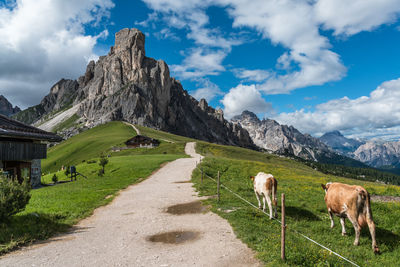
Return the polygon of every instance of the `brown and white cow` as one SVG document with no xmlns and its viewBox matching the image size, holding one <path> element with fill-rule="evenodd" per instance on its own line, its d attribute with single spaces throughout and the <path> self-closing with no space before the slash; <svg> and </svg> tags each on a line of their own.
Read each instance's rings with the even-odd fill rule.
<svg viewBox="0 0 400 267">
<path fill-rule="evenodd" d="M 271 174 L 267 174 L 263 172 L 259 172 L 255 177 L 253 176 L 249 177 L 253 180 L 254 190 L 256 196 L 258 201 L 258 205 L 261 210 L 261 204 L 259 196 L 260 197 L 261 196 L 263 200 L 263 209 L 265 212 L 266 208 L 265 202 L 269 203 L 268 204 L 269 209 L 270 219 L 272 219 L 272 203 L 274 206 L 274 217 L 277 217 L 277 201 L 276 197 L 277 187 L 277 180 Z M 271 197 L 269 196 L 272 196 L 272 200 L 271 202 Z"/>
<path fill-rule="evenodd" d="M 331 228 L 335 227 L 332 215 L 334 214 L 339 217 L 342 228 L 342 235 L 346 235 L 345 222 L 345 218 L 348 218 L 353 225 L 356 234 L 355 238 L 354 245 L 359 245 L 360 231 L 363 226 L 368 225 L 372 240 L 372 248 L 375 253 L 379 253 L 379 249 L 376 243 L 375 234 L 375 225 L 373 221 L 370 203 L 370 197 L 368 192 L 363 187 L 355 185 L 350 185 L 339 183 L 328 183 L 324 186 L 322 183 L 322 187 L 325 191 L 325 200 L 330 218 L 331 222 Z"/>
</svg>

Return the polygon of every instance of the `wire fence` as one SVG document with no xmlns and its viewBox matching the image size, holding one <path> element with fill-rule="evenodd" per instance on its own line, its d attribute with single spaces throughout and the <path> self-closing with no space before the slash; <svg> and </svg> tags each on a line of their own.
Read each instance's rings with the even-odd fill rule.
<svg viewBox="0 0 400 267">
<path fill-rule="evenodd" d="M 285 227 L 290 231 L 299 235 L 309 241 L 328 251 L 338 257 L 349 263 L 354 266 L 360 267 L 359 265 L 355 263 L 334 251 L 325 246 L 321 244 L 309 237 L 301 233 L 295 229 L 286 226 Z M 263 210 L 259 210 L 259 208 L 255 205 L 228 187 L 221 183 L 220 182 L 220 187 L 224 188 L 226 190 L 252 207 L 260 211 L 266 215 L 268 216 L 270 215 Z M 216 183 L 218 183 L 218 181 L 214 178 L 208 175 L 204 172 L 197 166 L 196 167 L 203 175 Z M 278 219 L 273 217 L 269 217 L 271 218 L 276 222 L 282 225 L 282 222 Z"/>
</svg>

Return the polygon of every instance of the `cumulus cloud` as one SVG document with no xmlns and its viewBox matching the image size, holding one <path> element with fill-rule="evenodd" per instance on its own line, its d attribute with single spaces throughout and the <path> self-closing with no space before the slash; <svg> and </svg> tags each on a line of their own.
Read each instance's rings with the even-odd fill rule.
<svg viewBox="0 0 400 267">
<path fill-rule="evenodd" d="M 260 82 L 264 81 L 271 76 L 270 72 L 265 70 L 259 69 L 252 70 L 240 68 L 236 68 L 238 69 L 233 69 L 233 72 L 236 77 L 241 79 L 245 81 L 249 81 Z"/>
<path fill-rule="evenodd" d="M 221 102 L 224 106 L 224 111 L 225 117 L 230 118 L 233 116 L 241 114 L 243 110 L 248 110 L 257 113 L 266 113 L 272 110 L 272 105 L 264 100 L 259 92 L 254 85 L 243 85 L 241 84 L 236 87 L 231 89 L 223 98 Z"/>
<path fill-rule="evenodd" d="M 223 59 L 226 57 L 226 53 L 222 50 L 210 50 L 202 48 L 197 48 L 192 50 L 191 50 L 189 54 L 180 65 L 171 65 L 172 71 L 178 75 L 182 79 L 191 79 L 198 78 L 211 75 L 218 75 L 220 72 L 226 70 L 222 64 Z"/>
<path fill-rule="evenodd" d="M 399 15 L 400 9 L 399 1 L 395 0 L 382 0 L 378 1 L 372 0 L 355 0 L 351 1 L 341 0 L 319 0 L 315 5 L 316 19 L 322 23 L 324 29 L 333 29 L 335 35 L 353 35 L 359 32 L 372 30 L 380 25 L 385 24 L 392 23 L 396 21 Z"/>
<path fill-rule="evenodd" d="M 8 97 L 13 103 L 24 107 L 39 103 L 40 99 L 48 92 L 52 84 L 62 78 L 77 78 L 84 70 L 88 59 L 97 56 L 92 52 L 98 38 L 104 37 L 109 33 L 105 31 L 96 36 L 85 35 L 84 27 L 89 24 L 97 27 L 104 18 L 109 16 L 109 9 L 114 6 L 111 0 L 81 0 L 65 1 L 25 0 L 13 2 L 0 6 L 0 92 Z"/>
<path fill-rule="evenodd" d="M 209 22 L 209 18 L 205 10 L 210 6 L 214 5 L 213 1 L 204 0 L 183 1 L 185 0 L 144 0 L 150 9 L 154 10 L 144 22 L 141 22 L 142 25 L 149 25 L 151 21 L 164 23 L 170 27 L 186 31 L 186 38 L 193 41 L 195 46 L 184 51 L 185 58 L 181 64 L 171 66 L 171 71 L 182 80 L 187 79 L 191 80 L 210 75 L 217 75 L 224 71 L 223 61 L 234 45 L 240 45 L 243 41 L 233 36 L 227 36 L 217 28 L 210 27 Z"/>
<path fill-rule="evenodd" d="M 385 82 L 372 91 L 369 96 L 364 96 L 354 99 L 350 99 L 346 97 L 329 101 L 323 104 L 317 105 L 315 111 L 311 111 L 299 110 L 292 113 L 280 113 L 275 119 L 282 123 L 292 125 L 302 131 L 317 135 L 334 130 L 340 130 L 352 135 L 363 137 L 375 135 L 378 133 L 381 135 L 392 133 L 394 128 L 400 126 L 400 105 L 398 105 L 400 97 L 400 78 L 398 79 Z"/>
<path fill-rule="evenodd" d="M 320 30 L 333 30 L 334 35 L 350 36 L 362 31 L 370 31 L 384 24 L 392 23 L 398 18 L 400 11 L 400 3 L 396 0 L 384 0 L 380 1 L 368 0 L 357 0 L 349 2 L 344 0 L 317 0 L 313 1 L 305 0 L 273 0 L 269 1 L 261 0 L 244 1 L 240 0 L 218 0 L 214 1 L 206 0 L 144 0 L 150 8 L 163 15 L 165 20 L 173 27 L 188 29 L 187 37 L 193 40 L 198 46 L 215 47 L 219 49 L 224 49 L 224 57 L 226 57 L 234 45 L 239 45 L 244 41 L 228 38 L 221 32 L 214 28 L 210 28 L 209 21 L 206 11 L 209 6 L 216 6 L 225 9 L 233 20 L 232 28 L 249 28 L 259 33 L 262 38 L 271 40 L 273 44 L 282 46 L 288 50 L 277 59 L 276 70 L 268 70 L 260 76 L 248 75 L 243 75 L 243 80 L 257 82 L 257 89 L 269 94 L 275 94 L 288 93 L 295 89 L 315 85 L 321 85 L 327 82 L 341 80 L 346 74 L 346 69 L 338 54 L 333 51 L 328 38 L 320 34 Z M 189 66 L 186 59 L 181 69 L 186 70 Z M 223 71 L 222 66 L 217 72 Z"/>
</svg>

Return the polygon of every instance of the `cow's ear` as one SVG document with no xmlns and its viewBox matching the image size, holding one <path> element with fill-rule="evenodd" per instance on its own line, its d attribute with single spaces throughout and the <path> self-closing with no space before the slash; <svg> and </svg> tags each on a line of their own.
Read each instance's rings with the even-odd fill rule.
<svg viewBox="0 0 400 267">
<path fill-rule="evenodd" d="M 324 190 L 328 189 L 327 188 L 326 185 L 322 184 L 321 185 Z"/>
<path fill-rule="evenodd" d="M 250 176 L 250 178 L 253 182 L 255 178 L 254 176 Z"/>
</svg>

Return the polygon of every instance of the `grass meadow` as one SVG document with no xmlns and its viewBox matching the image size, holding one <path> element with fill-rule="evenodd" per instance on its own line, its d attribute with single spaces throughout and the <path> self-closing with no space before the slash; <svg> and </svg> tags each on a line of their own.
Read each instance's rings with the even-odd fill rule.
<svg viewBox="0 0 400 267">
<path fill-rule="evenodd" d="M 334 219 L 336 224 L 335 228 L 330 229 L 330 223 L 324 200 L 324 192 L 321 187 L 321 183 L 332 181 L 363 185 L 371 194 L 382 195 L 400 196 L 400 187 L 361 181 L 326 175 L 316 171 L 298 162 L 284 158 L 240 148 L 223 146 L 199 142 L 195 150 L 206 156 L 201 166 L 206 174 L 216 179 L 218 169 L 221 173 L 221 183 L 228 187 L 257 206 L 257 202 L 249 175 L 255 175 L 260 171 L 273 174 L 278 181 L 278 215 L 280 220 L 280 194 L 285 192 L 286 204 L 286 221 L 287 225 L 286 262 L 281 261 L 280 256 L 281 225 L 268 217 L 260 211 L 253 208 L 224 189 L 221 189 L 221 200 L 219 204 L 215 198 L 210 198 L 204 202 L 212 206 L 212 210 L 229 221 L 238 237 L 256 251 L 258 258 L 268 266 L 349 266 L 348 263 L 324 250 L 294 232 L 296 230 L 333 250 L 361 266 L 399 266 L 400 250 L 400 203 L 386 203 L 372 202 L 372 209 L 376 226 L 377 241 L 381 251 L 382 255 L 374 255 L 371 246 L 371 238 L 367 228 L 363 229 L 359 246 L 353 246 L 354 236 L 354 230 L 348 219 L 346 225 L 348 236 L 341 236 L 341 229 L 338 217 Z M 216 196 L 216 183 L 205 177 L 203 186 L 200 182 L 200 171 L 196 168 L 192 178 L 198 191 L 204 196 Z"/>
</svg>

